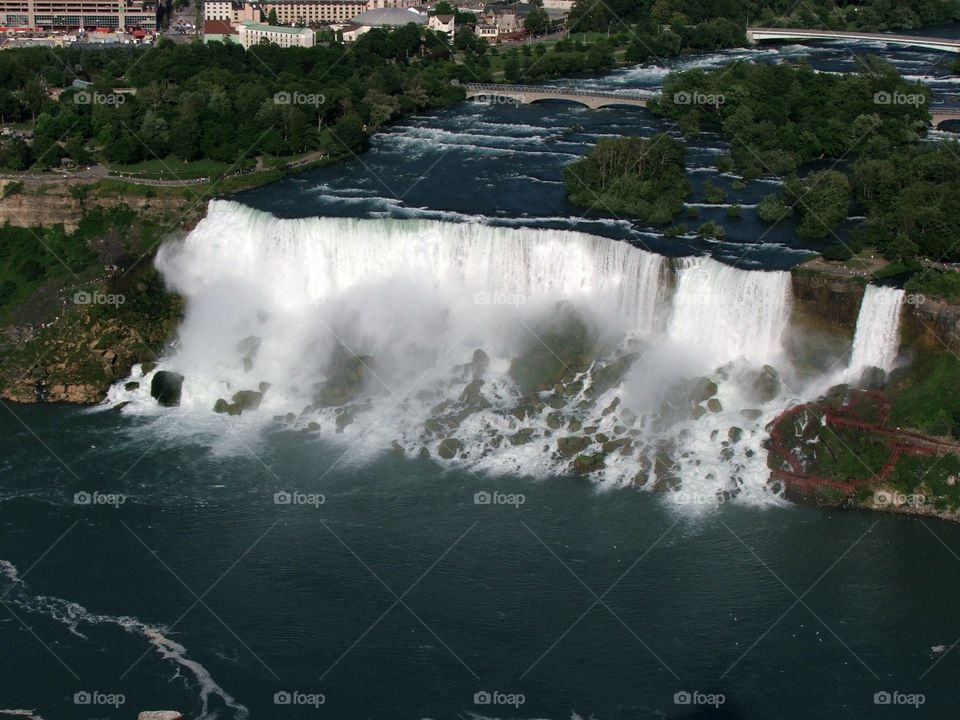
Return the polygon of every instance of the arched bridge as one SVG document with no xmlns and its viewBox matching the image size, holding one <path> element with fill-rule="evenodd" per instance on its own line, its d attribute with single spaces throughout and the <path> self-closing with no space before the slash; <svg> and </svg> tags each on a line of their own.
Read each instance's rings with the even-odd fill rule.
<svg viewBox="0 0 960 720">
<path fill-rule="evenodd" d="M 960 39 L 926 37 L 881 33 L 834 31 L 788 28 L 765 28 L 753 27 L 746 30 L 747 40 L 752 43 L 768 40 L 802 40 L 806 39 L 881 42 L 899 45 L 918 47 L 949 52 L 960 53 Z"/>
<path fill-rule="evenodd" d="M 463 85 L 466 91 L 466 99 L 487 100 L 493 102 L 508 102 L 524 104 L 533 103 L 544 100 L 566 100 L 579 103 L 593 109 L 614 106 L 627 106 L 646 107 L 648 101 L 657 99 L 660 95 L 627 95 L 618 93 L 545 86 L 473 83 L 468 83 Z M 960 120 L 960 109 L 943 109 L 931 109 L 932 124 L 935 128 L 945 121 Z"/>
<path fill-rule="evenodd" d="M 931 109 L 932 125 L 934 128 L 938 127 L 941 123 L 949 121 L 960 121 L 960 109 Z"/>
<path fill-rule="evenodd" d="M 487 99 L 491 101 L 505 101 L 526 104 L 546 100 L 565 100 L 575 102 L 593 109 L 617 105 L 644 107 L 652 96 L 628 95 L 612 92 L 581 90 L 567 88 L 543 86 L 474 83 L 464 84 L 467 99 Z"/>
</svg>

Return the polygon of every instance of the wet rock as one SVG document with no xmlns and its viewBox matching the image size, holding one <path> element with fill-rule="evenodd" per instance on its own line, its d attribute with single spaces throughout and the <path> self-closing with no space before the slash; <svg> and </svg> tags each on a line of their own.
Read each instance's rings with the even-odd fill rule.
<svg viewBox="0 0 960 720">
<path fill-rule="evenodd" d="M 880 390 L 886 385 L 886 372 L 882 369 L 878 367 L 868 367 L 862 372 L 859 383 L 860 387 L 867 389 Z"/>
<path fill-rule="evenodd" d="M 707 408 L 710 412 L 714 413 L 718 413 L 722 412 L 723 408 L 722 403 L 716 398 L 710 398 L 707 402 Z"/>
<path fill-rule="evenodd" d="M 650 461 L 647 457 L 643 456 L 639 458 L 640 468 L 633 478 L 632 482 L 635 486 L 642 487 L 648 482 L 652 466 Z"/>
<path fill-rule="evenodd" d="M 547 417 L 547 424 L 549 428 L 554 429 L 560 429 L 563 425 L 563 417 L 562 413 L 558 412 L 552 412 Z"/>
<path fill-rule="evenodd" d="M 780 391 L 781 385 L 778 373 L 772 366 L 764 365 L 761 371 L 755 374 L 750 384 L 751 394 L 755 401 L 762 402 L 768 402 L 776 398 Z"/>
<path fill-rule="evenodd" d="M 243 367 L 245 372 L 250 372 L 253 367 L 255 358 L 261 342 L 261 338 L 254 336 L 249 336 L 238 343 L 235 348 L 237 352 L 241 354 Z"/>
<path fill-rule="evenodd" d="M 135 381 L 125 383 L 124 389 L 129 392 L 139 389 L 140 383 Z"/>
<path fill-rule="evenodd" d="M 596 433 L 595 440 L 599 443 L 605 443 L 609 441 L 609 436 L 604 433 Z"/>
<path fill-rule="evenodd" d="M 362 356 L 345 356 L 345 353 L 338 353 L 330 373 L 321 388 L 317 400 L 318 404 L 323 407 L 342 406 L 354 399 L 363 391 L 369 364 L 373 358 Z"/>
<path fill-rule="evenodd" d="M 632 440 L 629 438 L 619 438 L 614 440 L 610 440 L 603 443 L 602 448 L 603 452 L 608 455 L 618 450 L 621 450 L 621 454 L 625 456 L 629 455 L 632 450 Z"/>
<path fill-rule="evenodd" d="M 612 414 L 620 404 L 620 398 L 614 398 L 612 402 L 602 411 L 601 415 L 606 416 Z"/>
<path fill-rule="evenodd" d="M 571 432 L 577 432 L 581 430 L 582 424 L 580 420 L 575 418 L 570 420 L 568 428 Z"/>
<path fill-rule="evenodd" d="M 444 459 L 453 459 L 462 447 L 462 442 L 455 438 L 446 438 L 439 443 L 438 451 L 439 456 Z"/>
<path fill-rule="evenodd" d="M 489 356 L 483 350 L 478 348 L 474 352 L 472 360 L 470 364 L 471 368 L 471 375 L 474 380 L 478 380 L 481 379 L 488 368 L 490 363 Z"/>
<path fill-rule="evenodd" d="M 430 459 L 430 453 L 426 447 L 421 447 L 418 456 L 421 459 Z"/>
<path fill-rule="evenodd" d="M 743 430 L 736 426 L 734 426 L 728 429 L 728 437 L 730 442 L 735 443 L 739 442 L 742 438 L 743 434 Z"/>
<path fill-rule="evenodd" d="M 698 420 L 707 413 L 706 409 L 701 405 L 697 405 L 692 408 L 691 412 L 693 420 Z"/>
<path fill-rule="evenodd" d="M 849 401 L 851 393 L 851 389 L 849 385 L 845 384 L 842 384 L 831 387 L 821 399 L 820 402 L 833 407 L 841 407 L 847 405 Z"/>
<path fill-rule="evenodd" d="M 553 394 L 547 401 L 547 405 L 554 409 L 558 410 L 566 407 L 566 399 L 562 395 L 558 394 Z"/>
<path fill-rule="evenodd" d="M 509 374 L 524 395 L 552 389 L 557 383 L 573 381 L 577 373 L 585 370 L 592 361 L 593 342 L 585 322 L 569 306 L 561 305 L 550 326 L 536 329 L 536 337 L 532 338 L 527 350 L 511 361 Z"/>
<path fill-rule="evenodd" d="M 461 394 L 460 400 L 472 406 L 481 406 L 489 407 L 489 404 L 483 396 L 481 390 L 484 384 L 484 380 L 480 379 L 475 379 L 466 386 Z"/>
<path fill-rule="evenodd" d="M 151 382 L 151 396 L 156 399 L 159 404 L 167 407 L 178 406 L 180 402 L 183 382 L 183 376 L 174 372 L 161 370 L 154 375 Z"/>
<path fill-rule="evenodd" d="M 347 426 L 353 423 L 354 415 L 352 408 L 344 408 L 337 414 L 335 422 L 337 433 L 342 433 Z"/>
<path fill-rule="evenodd" d="M 620 357 L 598 369 L 594 370 L 592 374 L 592 388 L 596 395 L 601 395 L 620 383 L 626 373 L 634 363 L 638 357 L 638 353 L 630 353 Z"/>
<path fill-rule="evenodd" d="M 596 453 L 582 454 L 577 456 L 573 463 L 573 470 L 578 474 L 586 474 L 605 468 L 605 455 L 601 452 L 594 452 Z"/>
<path fill-rule="evenodd" d="M 242 390 L 235 393 L 232 398 L 233 404 L 238 408 L 240 412 L 247 410 L 255 410 L 259 407 L 264 394 L 258 391 L 246 390 Z"/>
<path fill-rule="evenodd" d="M 119 403 L 118 403 L 111 408 L 116 411 L 120 411 L 125 407 L 131 403 L 128 401 L 123 401 Z"/>
<path fill-rule="evenodd" d="M 590 443 L 590 438 L 578 436 L 567 436 L 558 438 L 557 443 L 558 450 L 563 457 L 572 457 L 587 447 Z"/>
<path fill-rule="evenodd" d="M 524 428 L 509 437 L 510 443 L 515 446 L 526 444 L 530 442 L 534 436 L 535 430 L 532 428 Z"/>
<path fill-rule="evenodd" d="M 692 380 L 689 388 L 688 395 L 689 399 L 695 403 L 703 402 L 716 395 L 718 388 L 715 382 L 706 377 L 697 377 Z"/>
<path fill-rule="evenodd" d="M 313 421 L 312 421 L 307 425 L 307 429 L 312 432 L 320 431 L 321 427 L 318 423 L 317 423 Z"/>
</svg>

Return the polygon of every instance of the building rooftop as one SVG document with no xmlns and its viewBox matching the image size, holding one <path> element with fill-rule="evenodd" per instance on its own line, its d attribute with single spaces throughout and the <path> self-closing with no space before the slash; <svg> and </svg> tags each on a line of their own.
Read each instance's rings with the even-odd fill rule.
<svg viewBox="0 0 960 720">
<path fill-rule="evenodd" d="M 229 22 L 221 20 L 207 20 L 204 22 L 203 31 L 204 35 L 222 35 L 237 34 Z"/>
<path fill-rule="evenodd" d="M 426 24 L 428 20 L 426 16 L 410 8 L 381 8 L 365 11 L 353 19 L 354 23 L 366 26 L 403 26 L 410 23 L 421 24 Z"/>
<path fill-rule="evenodd" d="M 287 34 L 295 34 L 312 33 L 311 29 L 285 26 L 281 25 L 271 25 L 263 23 L 248 22 L 243 22 L 243 26 L 253 31 L 266 32 L 277 32 Z"/>
</svg>

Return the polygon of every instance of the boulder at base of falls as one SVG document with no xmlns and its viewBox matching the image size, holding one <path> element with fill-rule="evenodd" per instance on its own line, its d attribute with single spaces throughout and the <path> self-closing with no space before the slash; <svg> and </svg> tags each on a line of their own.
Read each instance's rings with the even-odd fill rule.
<svg viewBox="0 0 960 720">
<path fill-rule="evenodd" d="M 591 387 L 594 393 L 599 396 L 620 383 L 623 377 L 637 359 L 638 353 L 631 353 L 622 356 L 600 368 L 592 372 L 592 383 Z"/>
<path fill-rule="evenodd" d="M 557 441 L 557 446 L 561 455 L 565 457 L 571 457 L 575 455 L 585 448 L 590 444 L 590 439 L 586 437 L 574 436 L 561 437 Z"/>
<path fill-rule="evenodd" d="M 707 377 L 698 377 L 692 379 L 690 384 L 688 397 L 692 402 L 697 403 L 703 402 L 716 395 L 718 388 L 715 382 Z"/>
<path fill-rule="evenodd" d="M 179 405 L 182 391 L 183 376 L 174 372 L 161 370 L 156 372 L 152 379 L 150 392 L 152 397 L 157 400 L 160 405 L 171 407 Z"/>
<path fill-rule="evenodd" d="M 318 404 L 323 407 L 342 406 L 354 399 L 362 392 L 367 374 L 368 365 L 372 358 L 361 356 L 346 356 L 341 353 L 339 357 L 335 359 L 334 365 L 322 387 L 317 398 Z"/>
<path fill-rule="evenodd" d="M 876 390 L 882 389 L 886 383 L 886 372 L 882 369 L 878 367 L 866 367 L 860 376 L 859 386 L 865 389 Z"/>
<path fill-rule="evenodd" d="M 232 397 L 232 402 L 228 402 L 222 398 L 217 400 L 213 408 L 215 413 L 226 414 L 233 416 L 241 415 L 244 410 L 256 410 L 261 403 L 263 396 L 263 392 L 248 390 L 242 390 L 235 393 Z M 262 388 L 266 383 L 261 383 Z"/>
<path fill-rule="evenodd" d="M 478 348 L 474 352 L 471 364 L 471 373 L 473 380 L 478 380 L 482 378 L 490 363 L 489 357 L 486 352 Z"/>
<path fill-rule="evenodd" d="M 602 452 L 583 454 L 577 456 L 573 463 L 573 470 L 578 474 L 587 474 L 604 468 L 605 464 L 605 454 Z"/>
<path fill-rule="evenodd" d="M 234 394 L 232 398 L 233 404 L 237 406 L 241 412 L 245 410 L 254 410 L 258 408 L 263 398 L 263 392 L 248 390 L 241 390 Z"/>
<path fill-rule="evenodd" d="M 752 395 L 755 400 L 759 402 L 768 402 L 774 399 L 780 392 L 781 386 L 779 376 L 776 370 L 772 366 L 764 365 L 761 371 L 755 373 L 750 386 Z"/>
<path fill-rule="evenodd" d="M 530 396 L 538 392 L 553 389 L 557 384 L 572 382 L 577 374 L 587 369 L 593 360 L 593 342 L 592 334 L 585 321 L 568 306 L 562 303 L 557 306 L 557 312 L 548 326 L 535 328 L 525 351 L 511 361 L 509 372 L 524 396 Z"/>
<path fill-rule="evenodd" d="M 462 447 L 462 442 L 455 438 L 446 438 L 439 443 L 438 452 L 439 456 L 444 459 L 453 459 Z"/>
</svg>

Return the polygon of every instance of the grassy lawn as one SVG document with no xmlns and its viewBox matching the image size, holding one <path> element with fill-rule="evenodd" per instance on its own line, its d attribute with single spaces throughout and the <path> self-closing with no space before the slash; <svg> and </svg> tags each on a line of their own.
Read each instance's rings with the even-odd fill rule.
<svg viewBox="0 0 960 720">
<path fill-rule="evenodd" d="M 883 439 L 853 429 L 828 427 L 821 434 L 822 442 L 816 446 L 818 461 L 815 471 L 816 474 L 843 480 L 860 480 L 867 479 L 879 473 L 890 454 L 890 450 Z"/>
<path fill-rule="evenodd" d="M 960 458 L 952 454 L 941 458 L 929 457 L 902 456 L 897 462 L 891 479 L 894 487 L 905 494 L 917 492 L 922 485 L 937 498 L 937 506 L 942 507 L 944 503 L 954 507 L 960 504 Z"/>
<path fill-rule="evenodd" d="M 111 171 L 142 178 L 155 179 L 192 179 L 217 176 L 228 171 L 232 172 L 255 165 L 255 159 L 246 159 L 235 165 L 231 163 L 208 159 L 185 162 L 175 158 L 168 158 L 164 160 L 155 159 L 129 165 L 113 164 L 108 166 Z"/>
<path fill-rule="evenodd" d="M 911 428 L 939 436 L 949 436 L 953 427 L 952 412 L 960 408 L 960 360 L 950 352 L 923 354 L 915 360 L 907 378 L 896 383 L 890 394 L 892 402 L 890 424 L 896 427 Z"/>
</svg>

